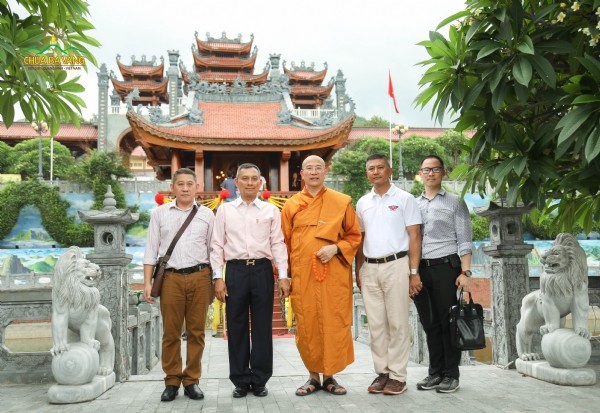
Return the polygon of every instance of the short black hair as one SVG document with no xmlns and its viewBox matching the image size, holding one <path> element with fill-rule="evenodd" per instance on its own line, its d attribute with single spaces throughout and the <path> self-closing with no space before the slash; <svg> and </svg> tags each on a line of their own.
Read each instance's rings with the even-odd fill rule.
<svg viewBox="0 0 600 413">
<path fill-rule="evenodd" d="M 377 153 L 371 155 L 366 159 L 366 163 L 373 160 L 383 160 L 385 161 L 387 166 L 390 167 L 391 167 L 389 160 L 389 158 L 385 155 L 383 154 Z"/>
<path fill-rule="evenodd" d="M 239 175 L 241 171 L 241 170 L 248 169 L 255 169 L 257 170 L 259 175 L 261 175 L 260 169 L 255 164 L 251 163 L 242 163 L 238 168 L 236 174 L 236 179 Z"/>
<path fill-rule="evenodd" d="M 442 168 L 443 169 L 445 170 L 444 163 L 444 162 L 440 156 L 434 154 L 430 154 L 423 158 L 420 165 L 422 166 L 423 162 L 428 159 L 435 159 L 439 161 Z"/>
<path fill-rule="evenodd" d="M 196 175 L 194 171 L 188 168 L 180 168 L 173 174 L 172 178 L 172 182 L 175 182 L 180 175 L 190 175 L 193 177 L 193 181 L 197 183 L 197 180 Z"/>
</svg>

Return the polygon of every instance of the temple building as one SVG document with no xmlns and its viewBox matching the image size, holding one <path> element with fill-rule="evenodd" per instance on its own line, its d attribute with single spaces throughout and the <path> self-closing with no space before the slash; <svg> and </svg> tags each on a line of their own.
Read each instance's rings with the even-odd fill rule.
<svg viewBox="0 0 600 413">
<path fill-rule="evenodd" d="M 99 73 L 99 89 L 98 148 L 102 150 L 117 150 L 128 155 L 141 146 L 158 180 L 170 179 L 172 172 L 183 166 L 196 170 L 202 192 L 218 191 L 223 178 L 229 172 L 234 173 L 241 163 L 250 162 L 257 164 L 266 178 L 268 189 L 277 192 L 299 191 L 299 173 L 302 160 L 313 153 L 328 161 L 347 141 L 354 121 L 354 103 L 346 94 L 345 79 L 341 70 L 324 85 L 328 67 L 326 62 L 320 71 L 312 65 L 291 63 L 289 69 L 284 61 L 280 69 L 280 54 L 271 54 L 263 69 L 255 70 L 258 52 L 253 35 L 245 43 L 240 36 L 229 39 L 224 32 L 221 37 L 215 38 L 207 34 L 205 41 L 196 34 L 191 54 L 193 63 L 190 70 L 180 61 L 179 51 L 168 50 L 169 65 L 165 68 L 163 59 L 133 59 L 130 65 L 123 64 L 117 55 L 117 63 L 122 81 L 103 64 Z M 112 96 L 108 94 L 109 78 L 113 86 Z"/>
</svg>

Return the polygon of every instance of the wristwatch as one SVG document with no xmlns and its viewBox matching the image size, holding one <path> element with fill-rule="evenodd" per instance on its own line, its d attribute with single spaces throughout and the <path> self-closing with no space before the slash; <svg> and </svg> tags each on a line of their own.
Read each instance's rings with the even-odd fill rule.
<svg viewBox="0 0 600 413">
<path fill-rule="evenodd" d="M 472 271 L 470 270 L 463 270 L 461 273 L 461 275 L 465 275 L 467 277 L 471 277 L 472 275 Z"/>
<path fill-rule="evenodd" d="M 416 275 L 418 274 L 418 270 L 414 268 L 412 269 L 410 269 L 410 275 Z"/>
</svg>

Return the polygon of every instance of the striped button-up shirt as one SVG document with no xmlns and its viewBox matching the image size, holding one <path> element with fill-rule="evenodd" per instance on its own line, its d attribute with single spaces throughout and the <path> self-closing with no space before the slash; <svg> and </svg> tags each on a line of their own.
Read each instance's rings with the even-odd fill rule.
<svg viewBox="0 0 600 413">
<path fill-rule="evenodd" d="M 425 197 L 425 193 L 421 194 L 417 199 L 422 216 L 422 259 L 428 259 L 439 258 L 458 253 L 460 256 L 472 253 L 472 230 L 469 212 L 465 202 L 460 198 L 441 189 L 431 200 Z"/>
<path fill-rule="evenodd" d="M 214 213 L 205 206 L 198 206 L 198 210 L 192 221 L 186 229 L 177 243 L 167 264 L 167 268 L 179 269 L 209 262 L 209 251 L 214 222 Z M 174 201 L 157 207 L 152 213 L 149 225 L 143 263 L 149 265 L 155 265 L 159 256 L 164 256 L 173 239 L 191 211 L 191 207 L 185 210 L 180 209 Z"/>
</svg>

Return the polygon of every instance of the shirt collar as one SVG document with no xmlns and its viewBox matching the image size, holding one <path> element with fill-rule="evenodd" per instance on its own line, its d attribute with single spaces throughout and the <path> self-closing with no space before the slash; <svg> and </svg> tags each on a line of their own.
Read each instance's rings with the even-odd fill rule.
<svg viewBox="0 0 600 413">
<path fill-rule="evenodd" d="M 393 183 L 389 186 L 391 187 L 381 197 L 386 196 L 392 196 L 398 189 Z M 371 188 L 371 193 L 372 197 L 380 196 L 374 191 L 374 187 Z"/>
<path fill-rule="evenodd" d="M 175 208 L 185 212 L 186 211 L 191 210 L 191 209 L 195 204 L 197 207 L 197 204 L 195 200 L 192 202 L 192 206 L 184 210 L 185 209 L 182 209 L 176 205 L 176 200 L 174 199 L 170 202 L 169 203 L 169 208 Z"/>
<path fill-rule="evenodd" d="M 439 195 L 441 196 L 445 196 L 446 194 L 446 192 L 444 188 L 442 187 L 436 194 L 434 197 L 434 198 Z M 429 199 L 425 197 L 425 191 L 423 191 L 421 195 L 420 194 L 419 199 L 423 198 L 427 199 Z"/>
<path fill-rule="evenodd" d="M 254 205 L 260 209 L 261 208 L 262 208 L 265 203 L 265 202 L 257 198 L 250 203 L 250 205 Z M 231 202 L 236 208 L 243 204 L 245 204 L 241 197 L 241 196 Z"/>
</svg>

